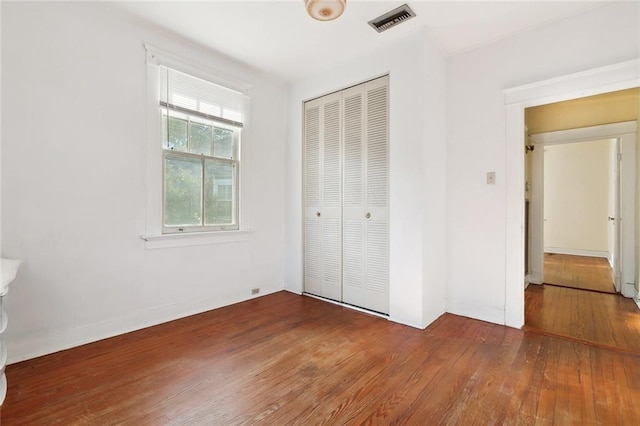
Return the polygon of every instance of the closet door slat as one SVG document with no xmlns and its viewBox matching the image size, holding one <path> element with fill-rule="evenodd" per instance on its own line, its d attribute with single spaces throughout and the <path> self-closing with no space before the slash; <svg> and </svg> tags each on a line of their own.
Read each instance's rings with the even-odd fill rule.
<svg viewBox="0 0 640 426">
<path fill-rule="evenodd" d="M 365 85 L 366 101 L 366 124 L 365 128 L 366 160 L 366 186 L 364 190 L 366 202 L 365 265 L 365 285 L 362 306 L 377 312 L 389 313 L 389 171 L 389 99 L 388 76 L 370 82 Z"/>
<path fill-rule="evenodd" d="M 304 281 L 305 291 L 312 294 L 320 295 L 322 291 L 322 254 L 321 223 L 320 219 L 315 213 L 320 210 L 321 198 L 321 183 L 320 179 L 321 171 L 320 117 L 321 109 L 317 102 L 305 103 L 304 116 L 304 138 L 304 244 Z"/>
</svg>

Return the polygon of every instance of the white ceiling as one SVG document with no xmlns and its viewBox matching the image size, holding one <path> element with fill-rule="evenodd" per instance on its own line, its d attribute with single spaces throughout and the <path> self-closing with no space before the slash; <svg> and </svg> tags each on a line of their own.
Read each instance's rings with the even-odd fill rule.
<svg viewBox="0 0 640 426">
<path fill-rule="evenodd" d="M 168 30 L 286 80 L 290 80 L 352 57 L 357 54 L 373 51 L 421 29 L 425 28 L 444 55 L 453 55 L 534 27 L 538 27 L 599 6 L 609 1 L 497 1 L 492 2 L 470 1 L 406 1 L 418 16 L 380 34 L 367 25 L 368 21 L 406 2 L 402 0 L 396 1 L 386 0 L 370 1 L 348 0 L 345 13 L 335 21 L 327 22 L 315 21 L 306 14 L 303 0 L 269 0 L 247 1 L 233 1 L 169 2 L 157 1 L 135 2 L 128 1 L 111 3 L 114 7 Z"/>
</svg>

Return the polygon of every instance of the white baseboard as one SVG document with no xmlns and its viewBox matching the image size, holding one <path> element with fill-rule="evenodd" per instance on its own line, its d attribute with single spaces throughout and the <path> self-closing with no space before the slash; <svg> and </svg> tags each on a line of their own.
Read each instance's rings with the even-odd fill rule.
<svg viewBox="0 0 640 426">
<path fill-rule="evenodd" d="M 438 311 L 432 312 L 427 316 L 423 317 L 423 325 L 420 329 L 425 329 L 439 318 L 446 313 L 443 306 L 442 310 Z"/>
<path fill-rule="evenodd" d="M 528 284 L 535 284 L 539 285 L 543 283 L 543 279 L 540 273 L 529 273 L 525 278 L 525 282 Z"/>
<path fill-rule="evenodd" d="M 399 319 L 392 317 L 388 317 L 387 319 L 392 322 L 406 326 L 419 329 L 425 329 L 426 327 L 427 326 L 422 326 Z"/>
<path fill-rule="evenodd" d="M 622 296 L 629 298 L 637 298 L 637 291 L 635 287 L 635 283 L 625 283 L 623 284 L 622 285 L 621 292 Z"/>
<path fill-rule="evenodd" d="M 278 287 L 274 286 L 264 285 L 260 288 L 260 294 L 247 297 L 245 291 L 230 294 L 220 295 L 214 298 L 204 299 L 195 299 L 185 303 L 153 307 L 143 311 L 132 312 L 121 317 L 68 329 L 35 333 L 10 340 L 6 343 L 10 349 L 7 364 L 10 364 L 42 356 L 123 334 L 182 318 L 241 302 L 260 297 L 283 290 L 282 286 Z"/>
<path fill-rule="evenodd" d="M 470 300 L 465 301 L 458 301 L 454 303 L 448 302 L 446 308 L 446 312 L 449 313 L 470 318 L 501 325 L 505 325 L 505 311 L 503 307 L 495 306 L 486 306 L 478 304 L 476 301 Z"/>
<path fill-rule="evenodd" d="M 591 257 L 608 258 L 608 251 L 602 251 L 579 249 L 564 248 L 554 247 L 545 247 L 544 250 L 545 253 L 556 254 L 561 254 L 581 256 Z"/>
</svg>

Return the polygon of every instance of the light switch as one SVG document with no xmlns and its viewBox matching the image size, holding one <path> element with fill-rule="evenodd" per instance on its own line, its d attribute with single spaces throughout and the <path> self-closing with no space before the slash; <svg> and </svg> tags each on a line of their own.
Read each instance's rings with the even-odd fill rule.
<svg viewBox="0 0 640 426">
<path fill-rule="evenodd" d="M 487 172 L 486 177 L 486 183 L 489 184 L 495 184 L 495 172 Z"/>
</svg>

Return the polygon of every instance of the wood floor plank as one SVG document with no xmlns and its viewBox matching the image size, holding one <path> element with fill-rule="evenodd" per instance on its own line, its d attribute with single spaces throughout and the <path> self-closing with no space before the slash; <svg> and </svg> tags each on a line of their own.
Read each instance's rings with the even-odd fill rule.
<svg viewBox="0 0 640 426">
<path fill-rule="evenodd" d="M 560 351 L 561 342 L 555 339 L 543 342 L 539 356 L 545 360 L 543 369 L 539 370 L 542 374 L 542 386 L 538 393 L 538 402 L 535 413 L 536 423 L 549 424 L 553 424 L 556 411 L 558 374 L 558 358 Z"/>
<path fill-rule="evenodd" d="M 513 390 L 506 417 L 512 418 L 525 412 L 532 413 L 536 413 L 539 400 L 539 396 L 543 385 L 542 380 L 543 376 L 537 372 L 543 371 L 546 361 L 546 357 L 538 356 L 539 352 L 547 349 L 541 345 L 541 339 L 530 338 L 532 339 L 523 339 L 523 342 L 519 345 L 519 349 L 510 369 L 510 374 L 521 374 L 521 379 L 516 384 Z M 532 424 L 534 416 L 527 416 L 519 419 L 522 424 Z M 525 395 L 524 399 L 521 395 Z"/>
<path fill-rule="evenodd" d="M 17 364 L 7 366 L 8 394 L 1 413 L 3 425 L 112 425 L 395 424 L 640 424 L 640 357 L 529 332 L 446 314 L 423 331 L 310 298 L 282 292 Z"/>
<path fill-rule="evenodd" d="M 620 424 L 620 420 L 617 410 L 609 410 L 608 408 L 617 404 L 613 392 L 609 392 L 604 389 L 597 389 L 594 407 L 596 414 L 596 420 L 601 424 Z M 592 354 L 591 365 L 595 383 L 603 381 L 614 384 L 615 379 L 612 368 L 612 359 L 609 352 L 601 351 L 596 351 Z"/>
</svg>

